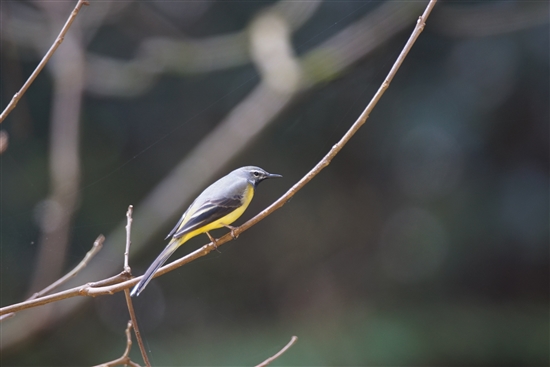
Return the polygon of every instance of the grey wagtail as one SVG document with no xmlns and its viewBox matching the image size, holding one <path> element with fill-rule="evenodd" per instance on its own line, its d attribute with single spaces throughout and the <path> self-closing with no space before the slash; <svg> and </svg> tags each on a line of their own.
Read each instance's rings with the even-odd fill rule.
<svg viewBox="0 0 550 367">
<path fill-rule="evenodd" d="M 229 225 L 241 216 L 252 200 L 256 186 L 265 179 L 283 177 L 277 174 L 271 174 L 258 167 L 252 166 L 245 166 L 231 172 L 208 187 L 195 199 L 166 238 L 173 236 L 167 246 L 149 267 L 140 281 L 132 290 L 131 296 L 138 296 L 150 281 L 157 270 L 164 264 L 177 248 L 190 239 L 205 232 L 213 243 L 214 241 L 208 231 L 223 227 L 231 229 L 233 234 L 233 228 Z"/>
</svg>

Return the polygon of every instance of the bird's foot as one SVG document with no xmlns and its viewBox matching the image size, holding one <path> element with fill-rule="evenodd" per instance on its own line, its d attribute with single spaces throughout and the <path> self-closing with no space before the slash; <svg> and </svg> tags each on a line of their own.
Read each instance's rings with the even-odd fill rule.
<svg viewBox="0 0 550 367">
<path fill-rule="evenodd" d="M 238 238 L 238 234 L 235 233 L 235 231 L 237 228 L 238 227 L 234 227 L 229 225 L 223 225 L 227 228 L 230 229 L 231 233 L 230 231 L 232 237 L 234 240 Z"/>
<path fill-rule="evenodd" d="M 217 240 L 208 233 L 210 232 L 206 232 L 207 235 L 214 246 L 215 250 L 220 253 L 222 253 L 218 250 L 217 241 Z"/>
</svg>

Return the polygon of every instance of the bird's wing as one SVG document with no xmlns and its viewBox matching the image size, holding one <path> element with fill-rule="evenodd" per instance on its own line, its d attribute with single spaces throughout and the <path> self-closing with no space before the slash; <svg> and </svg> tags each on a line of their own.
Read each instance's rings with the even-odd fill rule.
<svg viewBox="0 0 550 367">
<path fill-rule="evenodd" d="M 211 223 L 231 213 L 242 205 L 243 195 L 234 195 L 234 196 L 218 200 L 211 200 L 207 201 L 191 215 L 188 219 L 183 216 L 171 233 L 175 239 L 179 238 L 186 234 Z M 184 224 L 182 224 L 185 218 L 186 219 Z"/>
<path fill-rule="evenodd" d="M 193 207 L 193 203 L 192 203 L 188 209 L 184 213 L 178 221 L 176 225 L 175 226 L 166 237 L 165 240 L 169 238 L 176 233 L 182 224 L 189 211 L 189 208 Z"/>
</svg>

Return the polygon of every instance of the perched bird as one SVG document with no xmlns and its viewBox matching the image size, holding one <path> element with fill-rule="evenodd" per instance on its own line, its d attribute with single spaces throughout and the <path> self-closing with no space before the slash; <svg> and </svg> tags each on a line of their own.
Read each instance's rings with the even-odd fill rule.
<svg viewBox="0 0 550 367">
<path fill-rule="evenodd" d="M 131 296 L 139 296 L 157 270 L 164 264 L 177 248 L 190 239 L 202 233 L 206 233 L 212 242 L 214 240 L 207 231 L 223 227 L 234 229 L 229 225 L 241 216 L 252 200 L 256 186 L 265 179 L 283 177 L 277 174 L 271 174 L 258 167 L 252 166 L 246 166 L 237 169 L 215 182 L 203 191 L 194 201 L 182 216 L 176 225 L 166 238 L 173 236 L 167 246 L 149 267 L 140 281 L 132 290 Z"/>
</svg>

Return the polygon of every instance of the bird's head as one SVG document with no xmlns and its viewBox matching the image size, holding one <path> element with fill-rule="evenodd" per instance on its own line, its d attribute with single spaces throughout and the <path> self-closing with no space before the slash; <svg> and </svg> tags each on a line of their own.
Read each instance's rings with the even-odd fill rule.
<svg viewBox="0 0 550 367">
<path fill-rule="evenodd" d="M 282 177 L 282 175 L 276 174 L 271 174 L 259 167 L 253 166 L 246 166 L 238 169 L 233 172 L 234 173 L 245 177 L 252 185 L 256 186 L 265 179 Z"/>
</svg>

